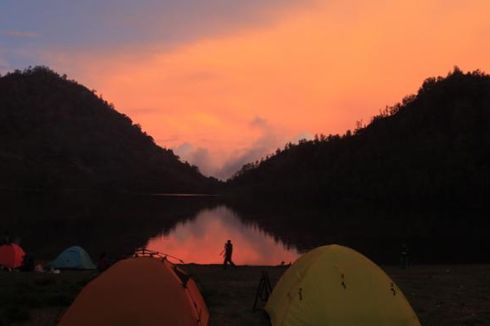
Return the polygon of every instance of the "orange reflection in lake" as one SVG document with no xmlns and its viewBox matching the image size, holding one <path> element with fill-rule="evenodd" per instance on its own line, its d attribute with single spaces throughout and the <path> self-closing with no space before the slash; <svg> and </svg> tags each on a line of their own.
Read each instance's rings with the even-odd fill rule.
<svg viewBox="0 0 490 326">
<path fill-rule="evenodd" d="M 254 225 L 244 224 L 233 211 L 223 205 L 213 209 L 206 209 L 197 214 L 196 218 L 179 224 L 167 234 L 150 239 L 147 244 L 147 248 L 178 257 L 186 263 L 213 264 L 221 264 L 224 260 L 220 254 L 223 249 L 225 241 L 230 239 L 234 245 L 233 260 L 238 265 L 277 265 L 283 262 L 287 263 L 292 262 L 300 255 L 296 249 L 288 248 L 282 243 L 275 241 L 273 237 Z"/>
</svg>

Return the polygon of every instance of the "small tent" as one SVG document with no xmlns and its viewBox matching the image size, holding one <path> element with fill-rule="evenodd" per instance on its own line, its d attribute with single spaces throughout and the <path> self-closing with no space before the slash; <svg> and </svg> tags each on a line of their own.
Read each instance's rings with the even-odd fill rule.
<svg viewBox="0 0 490 326">
<path fill-rule="evenodd" d="M 22 266 L 25 253 L 23 249 L 18 245 L 14 243 L 6 244 L 0 246 L 0 265 L 9 268 L 17 268 Z"/>
<path fill-rule="evenodd" d="M 274 326 L 317 325 L 398 325 L 414 326 L 420 325 L 417 317 L 401 291 L 396 285 L 377 265 L 361 254 L 349 248 L 337 245 L 329 245 L 316 248 L 300 257 L 282 276 L 272 293 L 265 307 Z"/>
<path fill-rule="evenodd" d="M 78 246 L 72 246 L 63 251 L 56 259 L 48 264 L 49 267 L 60 269 L 95 269 L 96 267 L 92 261 L 88 253 L 82 248 Z"/>
<path fill-rule="evenodd" d="M 183 271 L 165 258 L 141 257 L 136 257 L 119 261 L 91 282 L 84 287 L 73 303 L 62 317 L 60 325 L 149 325 L 206 326 L 210 317 L 205 303 L 195 282 Z"/>
</svg>

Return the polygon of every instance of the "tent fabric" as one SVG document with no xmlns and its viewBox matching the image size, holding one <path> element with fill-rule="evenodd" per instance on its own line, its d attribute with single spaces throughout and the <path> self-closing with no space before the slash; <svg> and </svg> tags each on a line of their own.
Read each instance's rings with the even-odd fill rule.
<svg viewBox="0 0 490 326">
<path fill-rule="evenodd" d="M 361 254 L 349 248 L 338 245 L 329 245 L 316 248 L 300 257 L 283 275 L 274 289 L 265 307 L 274 326 L 317 325 L 402 325 L 411 326 L 420 325 L 417 317 L 402 292 L 396 285 L 377 265 Z"/>
<path fill-rule="evenodd" d="M 96 267 L 92 261 L 88 253 L 82 248 L 78 246 L 72 246 L 63 251 L 56 259 L 48 264 L 49 267 L 60 269 L 95 269 Z"/>
<path fill-rule="evenodd" d="M 0 265 L 9 268 L 17 268 L 22 266 L 25 253 L 23 249 L 18 245 L 14 243 L 9 244 L 0 245 Z"/>
<path fill-rule="evenodd" d="M 87 285 L 83 289 L 61 319 L 60 325 L 144 325 L 207 326 L 209 318 L 209 314 L 205 303 L 195 282 L 182 270 L 165 259 L 146 257 L 135 257 L 119 261 Z"/>
</svg>

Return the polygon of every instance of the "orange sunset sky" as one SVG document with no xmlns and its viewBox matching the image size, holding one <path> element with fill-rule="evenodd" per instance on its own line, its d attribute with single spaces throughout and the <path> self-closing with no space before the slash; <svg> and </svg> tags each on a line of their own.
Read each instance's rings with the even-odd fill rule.
<svg viewBox="0 0 490 326">
<path fill-rule="evenodd" d="M 45 24 L 24 25 L 1 26 L 0 51 L 0 69 L 7 71 L 23 64 L 44 64 L 97 91 L 119 111 L 128 115 L 162 146 L 173 149 L 181 158 L 199 166 L 203 173 L 223 178 L 230 177 L 243 164 L 260 158 L 289 142 L 319 134 L 341 133 L 353 128 L 360 119 L 366 122 L 386 106 L 399 102 L 405 95 L 414 94 L 426 77 L 446 74 L 456 65 L 462 69 L 490 71 L 490 2 L 486 0 L 457 1 L 453 0 L 368 1 L 356 0 L 307 0 L 303 1 L 264 1 L 241 7 L 243 0 L 222 10 L 222 1 L 209 1 L 210 11 L 203 7 L 206 1 L 200 1 L 198 10 L 190 5 L 171 16 L 168 12 L 177 6 L 168 0 L 160 15 L 154 6 L 143 7 L 147 1 L 142 1 L 135 17 L 133 8 L 116 7 L 100 13 L 105 25 L 94 19 L 90 24 L 100 24 L 101 31 L 73 27 L 63 34 L 55 20 L 48 32 Z M 122 10 L 128 10 L 128 15 L 121 15 Z"/>
</svg>

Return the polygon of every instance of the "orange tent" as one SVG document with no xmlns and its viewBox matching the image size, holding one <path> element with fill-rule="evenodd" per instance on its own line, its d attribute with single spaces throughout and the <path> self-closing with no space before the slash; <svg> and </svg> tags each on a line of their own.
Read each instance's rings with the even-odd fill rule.
<svg viewBox="0 0 490 326">
<path fill-rule="evenodd" d="M 14 243 L 9 244 L 0 245 L 0 265 L 9 268 L 17 268 L 22 265 L 25 254 L 24 250 L 18 245 Z"/>
<path fill-rule="evenodd" d="M 208 324 L 209 314 L 203 298 L 195 282 L 183 271 L 171 263 L 166 258 L 136 257 L 119 261 L 86 286 L 61 318 L 60 325 L 183 325 L 204 326 Z"/>
</svg>

